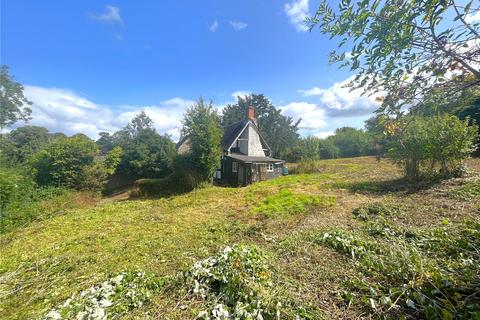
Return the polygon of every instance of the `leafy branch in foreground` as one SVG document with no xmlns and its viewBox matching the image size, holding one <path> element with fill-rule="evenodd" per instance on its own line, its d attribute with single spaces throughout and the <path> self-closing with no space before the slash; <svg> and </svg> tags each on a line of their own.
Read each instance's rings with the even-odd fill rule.
<svg viewBox="0 0 480 320">
<path fill-rule="evenodd" d="M 330 56 L 331 63 L 340 63 L 340 67 L 347 67 L 358 74 L 349 85 L 353 88 L 362 88 L 366 94 L 385 93 L 385 97 L 379 98 L 382 102 L 381 111 L 397 115 L 401 114 L 402 106 L 418 104 L 424 95 L 436 88 L 446 89 L 451 93 L 459 93 L 467 88 L 480 86 L 480 50 L 478 43 L 480 36 L 480 21 L 476 21 L 473 17 L 480 9 L 472 0 L 463 5 L 453 0 L 413 0 L 359 1 L 343 0 L 335 11 L 326 1 L 322 2 L 314 16 L 307 20 L 311 30 L 317 27 L 331 38 L 340 37 L 339 47 L 344 48 L 343 52 L 333 51 Z"/>
</svg>

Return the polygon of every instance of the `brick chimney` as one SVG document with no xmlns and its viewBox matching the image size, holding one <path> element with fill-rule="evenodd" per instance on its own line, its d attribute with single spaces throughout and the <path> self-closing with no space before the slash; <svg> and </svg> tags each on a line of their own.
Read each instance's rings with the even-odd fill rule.
<svg viewBox="0 0 480 320">
<path fill-rule="evenodd" d="M 249 106 L 247 110 L 247 118 L 255 123 L 256 123 L 255 112 L 255 110 L 253 106 Z"/>
</svg>

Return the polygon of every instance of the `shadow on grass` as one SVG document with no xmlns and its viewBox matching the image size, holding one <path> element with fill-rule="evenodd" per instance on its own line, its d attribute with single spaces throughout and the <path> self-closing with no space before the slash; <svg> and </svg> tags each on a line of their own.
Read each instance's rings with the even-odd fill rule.
<svg viewBox="0 0 480 320">
<path fill-rule="evenodd" d="M 346 189 L 351 192 L 355 193 L 376 194 L 383 194 L 400 192 L 410 194 L 422 191 L 427 190 L 439 184 L 442 180 L 441 178 L 434 178 L 416 181 L 411 181 L 404 178 L 391 180 L 375 181 L 345 182 L 333 183 L 331 187 L 338 189 Z"/>
</svg>

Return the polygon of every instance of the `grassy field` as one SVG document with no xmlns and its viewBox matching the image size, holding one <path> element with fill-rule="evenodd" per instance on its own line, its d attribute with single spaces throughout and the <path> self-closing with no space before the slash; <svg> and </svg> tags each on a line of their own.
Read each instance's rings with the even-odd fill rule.
<svg viewBox="0 0 480 320">
<path fill-rule="evenodd" d="M 413 186 L 402 183 L 399 169 L 386 161 L 378 162 L 372 157 L 318 161 L 312 173 L 295 174 L 241 188 L 208 187 L 183 195 L 160 199 L 124 200 L 106 198 L 94 205 L 81 209 L 71 209 L 62 214 L 0 236 L 0 319 L 37 319 L 72 295 L 104 281 L 108 277 L 121 271 L 142 270 L 170 280 L 200 259 L 213 255 L 227 245 L 252 243 L 267 255 L 275 274 L 275 283 L 288 305 L 303 311 L 305 318 L 343 319 L 397 317 L 402 314 L 412 318 L 420 316 L 414 297 L 408 298 L 409 291 L 396 292 L 407 285 L 411 288 L 424 287 L 436 283 L 435 272 L 462 288 L 456 291 L 458 301 L 450 301 L 454 311 L 467 304 L 478 307 L 480 282 L 477 266 L 463 260 L 478 258 L 480 225 L 480 160 L 470 160 L 471 174 L 466 178 Z M 188 297 L 178 283 L 155 294 L 150 302 L 128 313 L 124 318 L 179 319 L 194 319 L 206 302 L 201 299 Z M 475 246 L 466 248 L 459 259 L 448 250 L 462 242 L 466 233 Z M 456 275 L 460 269 L 471 270 L 479 283 L 465 284 Z"/>
</svg>

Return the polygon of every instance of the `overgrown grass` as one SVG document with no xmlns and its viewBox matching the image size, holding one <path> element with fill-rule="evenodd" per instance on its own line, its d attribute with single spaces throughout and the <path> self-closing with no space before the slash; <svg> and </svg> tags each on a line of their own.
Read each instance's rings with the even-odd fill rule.
<svg viewBox="0 0 480 320">
<path fill-rule="evenodd" d="M 7 205 L 3 210 L 0 217 L 0 234 L 25 226 L 35 221 L 39 221 L 47 219 L 60 214 L 64 214 L 69 210 L 76 208 L 92 205 L 96 200 L 97 195 L 92 192 L 85 192 L 71 191 L 66 189 L 54 187 L 32 187 L 22 188 L 18 190 L 15 196 Z"/>
<path fill-rule="evenodd" d="M 239 298 L 236 293 L 253 291 L 253 296 L 269 301 L 270 313 L 276 313 L 279 301 L 282 318 L 294 318 L 296 314 L 303 319 L 370 318 L 375 319 L 408 317 L 412 318 L 444 316 L 472 318 L 479 302 L 478 237 L 480 220 L 476 198 L 444 196 L 451 190 L 468 185 L 456 180 L 456 188 L 446 184 L 420 192 L 398 193 L 395 182 L 399 175 L 398 169 L 385 162 L 378 163 L 372 158 L 325 160 L 325 171 L 321 173 L 291 175 L 241 188 L 204 187 L 185 194 L 155 199 L 143 199 L 113 202 L 107 199 L 93 207 L 72 208 L 42 220 L 0 235 L 0 319 L 37 319 L 62 304 L 73 295 L 99 285 L 124 270 L 138 270 L 167 281 L 165 285 L 150 296 L 150 302 L 120 313 L 122 319 L 193 319 L 203 311 L 220 311 L 220 304 L 229 311 L 240 301 L 247 308 L 256 306 L 246 297 Z M 213 280 L 208 276 L 189 280 L 207 279 L 208 296 L 192 294 L 196 284 L 181 277 L 198 263 L 212 260 L 219 261 L 225 247 L 237 244 L 254 250 L 245 255 L 247 263 L 240 253 L 230 256 L 221 267 L 215 263 Z M 267 269 L 258 268 L 267 281 L 258 285 L 251 282 L 251 267 L 265 264 Z M 348 185 L 376 185 L 378 192 L 331 187 L 341 183 Z M 319 214 L 304 214 L 318 207 L 330 207 Z M 389 183 L 392 187 L 386 196 L 381 183 Z M 357 166 L 359 170 L 350 170 L 351 165 Z"/>
</svg>

